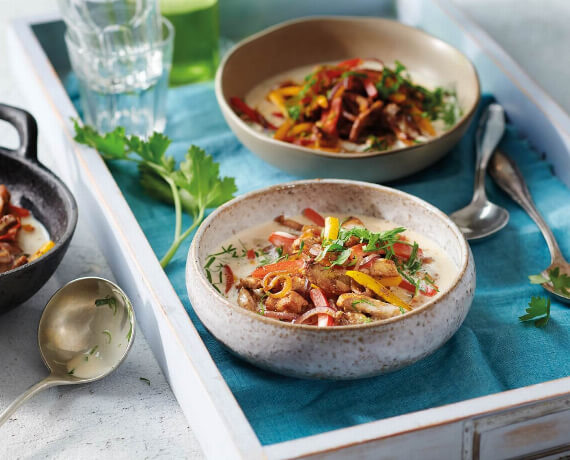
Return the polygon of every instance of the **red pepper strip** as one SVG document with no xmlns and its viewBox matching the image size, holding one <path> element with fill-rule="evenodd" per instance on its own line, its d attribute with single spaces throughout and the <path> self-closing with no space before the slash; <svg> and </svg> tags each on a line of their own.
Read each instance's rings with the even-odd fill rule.
<svg viewBox="0 0 570 460">
<path fill-rule="evenodd" d="M 383 249 L 372 251 L 364 251 L 363 248 L 368 245 L 366 244 L 368 243 L 360 243 L 351 247 L 352 255 L 355 257 L 360 258 L 364 257 L 368 255 L 377 254 L 385 254 L 385 250 Z"/>
<path fill-rule="evenodd" d="M 284 115 L 280 112 L 272 112 L 272 115 L 278 118 L 284 118 Z"/>
<path fill-rule="evenodd" d="M 256 278 L 262 278 L 269 273 L 277 271 L 288 272 L 292 272 L 300 270 L 304 265 L 304 261 L 300 259 L 295 260 L 286 260 L 256 268 L 252 273 L 251 277 L 252 276 Z"/>
<path fill-rule="evenodd" d="M 419 291 L 423 294 L 427 296 L 434 296 L 439 291 L 431 286 L 423 285 L 419 288 Z M 415 286 L 407 281 L 407 280 L 404 279 L 400 282 L 399 287 L 402 288 L 411 292 L 415 292 Z"/>
<path fill-rule="evenodd" d="M 235 278 L 230 266 L 226 264 L 223 268 L 225 277 L 225 293 L 227 294 L 231 289 L 234 283 Z"/>
<path fill-rule="evenodd" d="M 10 203 L 8 206 L 9 212 L 9 214 L 12 214 L 19 217 L 27 217 L 30 215 L 30 211 L 22 207 L 19 207 L 14 205 Z"/>
<path fill-rule="evenodd" d="M 360 58 L 354 58 L 343 61 L 336 66 L 340 67 L 344 67 L 350 69 L 354 68 L 362 63 L 362 59 Z"/>
<path fill-rule="evenodd" d="M 378 95 L 378 91 L 375 85 L 372 81 L 372 80 L 368 78 L 364 80 L 364 87 L 368 96 L 373 99 L 377 97 Z"/>
<path fill-rule="evenodd" d="M 330 80 L 331 81 L 341 76 L 343 72 L 343 70 L 341 69 L 329 69 L 324 72 L 324 76 Z"/>
<path fill-rule="evenodd" d="M 302 213 L 305 217 L 313 222 L 317 225 L 323 227 L 325 226 L 325 221 L 323 217 L 316 211 L 311 208 L 305 208 L 302 212 Z"/>
<path fill-rule="evenodd" d="M 412 246 L 402 243 L 394 243 L 393 245 L 394 253 L 396 256 L 406 260 L 408 260 L 411 255 L 412 251 Z M 418 257 L 422 257 L 423 253 L 421 249 L 418 249 L 417 254 Z"/>
<path fill-rule="evenodd" d="M 20 229 L 21 225 L 20 219 L 21 218 L 17 217 L 17 221 L 15 225 L 11 226 L 6 232 L 5 234 L 1 235 L 0 236 L 0 241 L 5 240 L 10 240 L 15 241 L 17 237 L 18 230 Z"/>
<path fill-rule="evenodd" d="M 336 134 L 337 130 L 337 124 L 340 116 L 342 104 L 342 98 L 340 97 L 336 97 L 332 100 L 330 109 L 322 114 L 321 118 L 322 126 L 322 130 L 330 134 Z"/>
<path fill-rule="evenodd" d="M 237 97 L 230 97 L 230 104 L 234 110 L 239 114 L 243 114 L 253 122 L 257 123 L 266 128 L 274 130 L 278 128 L 272 124 L 268 121 L 256 110 L 248 106 L 241 98 Z"/>
<path fill-rule="evenodd" d="M 251 260 L 254 259 L 255 259 L 255 251 L 253 249 L 249 249 L 247 252 L 247 258 Z"/>
<path fill-rule="evenodd" d="M 296 236 L 290 234 L 286 232 L 277 231 L 271 234 L 268 239 L 270 243 L 277 247 L 282 247 L 287 252 L 289 252 L 293 243 L 296 239 Z"/>
<path fill-rule="evenodd" d="M 321 289 L 317 287 L 313 287 L 309 293 L 312 301 L 315 307 L 327 307 L 335 310 L 337 309 L 330 305 Z M 317 316 L 318 320 L 317 323 L 318 327 L 325 327 L 334 325 L 334 319 L 330 315 L 323 313 L 319 313 Z"/>
</svg>

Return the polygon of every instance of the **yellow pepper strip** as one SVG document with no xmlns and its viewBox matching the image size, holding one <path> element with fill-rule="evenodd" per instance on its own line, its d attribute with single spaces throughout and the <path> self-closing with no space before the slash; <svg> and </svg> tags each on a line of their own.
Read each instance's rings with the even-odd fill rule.
<svg viewBox="0 0 570 460">
<path fill-rule="evenodd" d="M 326 109 L 328 106 L 328 102 L 326 97 L 322 95 L 318 95 L 320 96 L 317 96 L 316 101 L 319 106 Z"/>
<path fill-rule="evenodd" d="M 401 276 L 397 275 L 397 276 L 384 277 L 379 279 L 378 281 L 383 285 L 387 287 L 397 286 L 401 283 L 402 279 Z"/>
<path fill-rule="evenodd" d="M 280 109 L 284 116 L 288 118 L 289 116 L 285 103 L 285 102 L 282 96 L 277 89 L 268 94 L 268 99 Z"/>
<path fill-rule="evenodd" d="M 395 93 L 391 95 L 390 94 L 389 99 L 392 101 L 396 103 L 401 103 L 405 101 L 406 99 L 406 95 L 402 93 Z"/>
<path fill-rule="evenodd" d="M 347 275 L 363 286 L 371 290 L 385 301 L 393 305 L 401 307 L 408 311 L 412 310 L 411 306 L 409 305 L 394 294 L 386 287 L 378 281 L 367 274 L 357 271 L 350 270 L 345 273 Z"/>
<path fill-rule="evenodd" d="M 289 274 L 280 273 L 272 272 L 274 273 L 269 273 L 263 278 L 262 285 L 263 289 L 270 297 L 275 298 L 283 298 L 291 291 L 292 287 L 292 280 Z M 277 286 L 280 281 L 284 284 L 280 291 L 276 293 L 272 293 L 271 290 Z"/>
<path fill-rule="evenodd" d="M 319 150 L 328 152 L 332 152 L 336 153 L 340 151 L 340 148 L 338 147 L 327 147 L 321 146 L 317 141 L 317 143 L 309 145 L 306 146 L 306 147 Z"/>
<path fill-rule="evenodd" d="M 46 253 L 53 248 L 55 244 L 52 240 L 50 240 L 40 247 L 34 254 L 29 257 L 29 261 L 32 261 L 40 257 Z"/>
<path fill-rule="evenodd" d="M 278 93 L 282 96 L 295 96 L 300 92 L 301 88 L 301 86 L 286 86 L 288 87 L 283 87 L 275 90 L 273 91 Z"/>
<path fill-rule="evenodd" d="M 291 129 L 290 133 L 291 135 L 295 135 L 300 134 L 300 133 L 309 131 L 312 129 L 313 123 L 306 122 L 308 123 L 301 123 L 296 125 Z"/>
<path fill-rule="evenodd" d="M 339 230 L 339 220 L 335 217 L 327 216 L 325 219 L 325 224 L 324 231 L 323 235 L 325 240 L 334 240 L 338 238 Z"/>
<path fill-rule="evenodd" d="M 284 140 L 294 122 L 290 119 L 286 119 L 279 127 L 274 134 L 274 139 L 280 140 Z"/>
<path fill-rule="evenodd" d="M 431 136 L 435 136 L 436 134 L 435 130 L 431 122 L 428 118 L 423 117 L 419 117 L 418 124 L 423 133 L 427 133 Z"/>
</svg>

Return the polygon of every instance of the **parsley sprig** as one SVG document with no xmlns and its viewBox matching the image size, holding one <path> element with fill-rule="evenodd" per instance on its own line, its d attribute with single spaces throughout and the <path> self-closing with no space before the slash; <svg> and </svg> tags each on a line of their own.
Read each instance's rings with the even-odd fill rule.
<svg viewBox="0 0 570 460">
<path fill-rule="evenodd" d="M 555 267 L 547 272 L 547 276 L 544 276 L 542 273 L 537 275 L 530 275 L 529 278 L 531 284 L 538 284 L 551 283 L 553 287 L 555 292 L 562 294 L 560 295 L 569 296 L 570 294 L 570 277 L 564 273 L 560 273 L 559 267 Z"/>
<path fill-rule="evenodd" d="M 526 314 L 519 317 L 519 321 L 524 322 L 534 320 L 535 326 L 540 327 L 544 327 L 548 323 L 550 316 L 550 311 L 551 303 L 550 298 L 540 297 L 535 297 L 533 296 L 526 309 Z"/>
<path fill-rule="evenodd" d="M 535 327 L 545 327 L 550 318 L 551 302 L 550 298 L 546 297 L 535 297 L 533 296 L 526 310 L 526 314 L 519 317 L 519 320 L 523 322 L 534 320 Z M 552 284 L 554 291 L 562 295 L 566 296 L 570 295 L 570 276 L 564 273 L 560 273 L 559 267 L 555 267 L 544 274 L 530 275 L 529 280 L 531 284 L 542 284 L 547 283 Z"/>
<path fill-rule="evenodd" d="M 126 135 L 124 127 L 120 127 L 106 134 L 100 134 L 92 127 L 87 125 L 81 126 L 77 120 L 73 120 L 74 124 L 76 142 L 89 146 L 97 150 L 105 160 L 122 160 L 136 162 L 139 167 L 141 184 L 148 194 L 157 199 L 174 204 L 175 212 L 175 223 L 172 244 L 161 260 L 162 267 L 166 267 L 182 243 L 202 221 L 207 209 L 216 207 L 231 199 L 237 190 L 234 179 L 219 176 L 219 165 L 202 149 L 194 145 L 191 146 L 177 169 L 175 158 L 165 154 L 171 142 L 170 138 L 156 131 L 146 141 L 135 135 Z M 192 224 L 182 233 L 182 212 L 183 208 L 193 219 Z"/>
</svg>

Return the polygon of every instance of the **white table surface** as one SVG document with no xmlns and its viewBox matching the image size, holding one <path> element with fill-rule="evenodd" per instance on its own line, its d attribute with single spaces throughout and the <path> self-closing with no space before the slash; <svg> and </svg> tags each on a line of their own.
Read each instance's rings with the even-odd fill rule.
<svg viewBox="0 0 570 460">
<path fill-rule="evenodd" d="M 124 364 L 112 375 L 102 381 L 82 386 L 54 388 L 40 394 L 20 408 L 0 431 L 0 459 L 21 458 L 203 458 L 200 448 L 154 358 L 143 335 L 139 329 L 133 348 Z M 570 113 L 570 92 L 566 88 L 570 75 L 567 47 L 570 43 L 570 2 L 563 0 L 534 1 L 502 0 L 455 0 L 456 4 L 466 9 L 470 16 L 480 24 Z M 81 217 L 68 253 L 53 277 L 33 298 L 18 308 L 0 317 L 0 409 L 5 406 L 27 387 L 45 376 L 47 372 L 40 358 L 36 342 L 37 325 L 43 307 L 55 290 L 66 282 L 79 276 L 92 275 L 113 278 L 108 266 L 98 250 L 91 244 L 90 231 Z M 4 33 L 5 25 L 11 18 L 54 11 L 56 0 L 0 0 L 0 102 L 26 108 L 26 101 L 16 89 L 7 64 Z M 17 145 L 15 133 L 0 124 L 0 144 L 9 147 Z M 40 125 L 40 160 L 51 166 L 50 155 L 42 141 Z M 141 377 L 150 379 L 150 386 L 141 381 Z"/>
</svg>

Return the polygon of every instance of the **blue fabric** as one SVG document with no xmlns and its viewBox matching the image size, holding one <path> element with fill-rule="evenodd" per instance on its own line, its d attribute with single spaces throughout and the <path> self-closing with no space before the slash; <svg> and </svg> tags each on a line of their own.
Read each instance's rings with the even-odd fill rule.
<svg viewBox="0 0 570 460">
<path fill-rule="evenodd" d="M 518 321 L 532 295 L 546 295 L 541 287 L 530 285 L 526 276 L 540 272 L 549 262 L 547 247 L 537 228 L 527 215 L 489 181 L 488 188 L 490 198 L 510 211 L 511 219 L 507 227 L 493 238 L 472 245 L 477 267 L 477 288 L 473 306 L 464 324 L 451 340 L 430 357 L 393 374 L 350 382 L 310 381 L 284 377 L 255 368 L 230 354 L 207 332 L 194 313 L 188 299 L 184 279 L 184 267 L 189 240 L 183 245 L 167 269 L 168 275 L 222 374 L 263 445 L 284 441 L 499 392 L 567 376 L 570 372 L 570 311 L 560 303 L 553 302 L 551 320 L 544 330 Z M 174 140 L 170 152 L 180 161 L 191 142 L 203 147 L 220 162 L 222 174 L 236 177 L 240 193 L 295 178 L 261 161 L 241 145 L 225 123 L 216 102 L 212 84 L 199 84 L 170 90 L 168 97 L 168 123 L 166 134 Z M 454 151 L 437 164 L 407 179 L 392 183 L 394 187 L 419 196 L 448 213 L 467 204 L 472 192 L 474 161 L 473 126 Z M 517 160 L 537 204 L 556 235 L 565 254 L 570 255 L 570 191 L 552 174 L 549 164 L 541 159 L 517 133 L 515 127 L 509 126 L 501 147 Z M 136 169 L 129 165 L 115 163 L 109 166 L 157 255 L 162 256 L 169 246 L 174 216 L 171 208 L 147 198 L 139 186 Z M 482 107 L 492 99 L 483 97 Z"/>
</svg>

